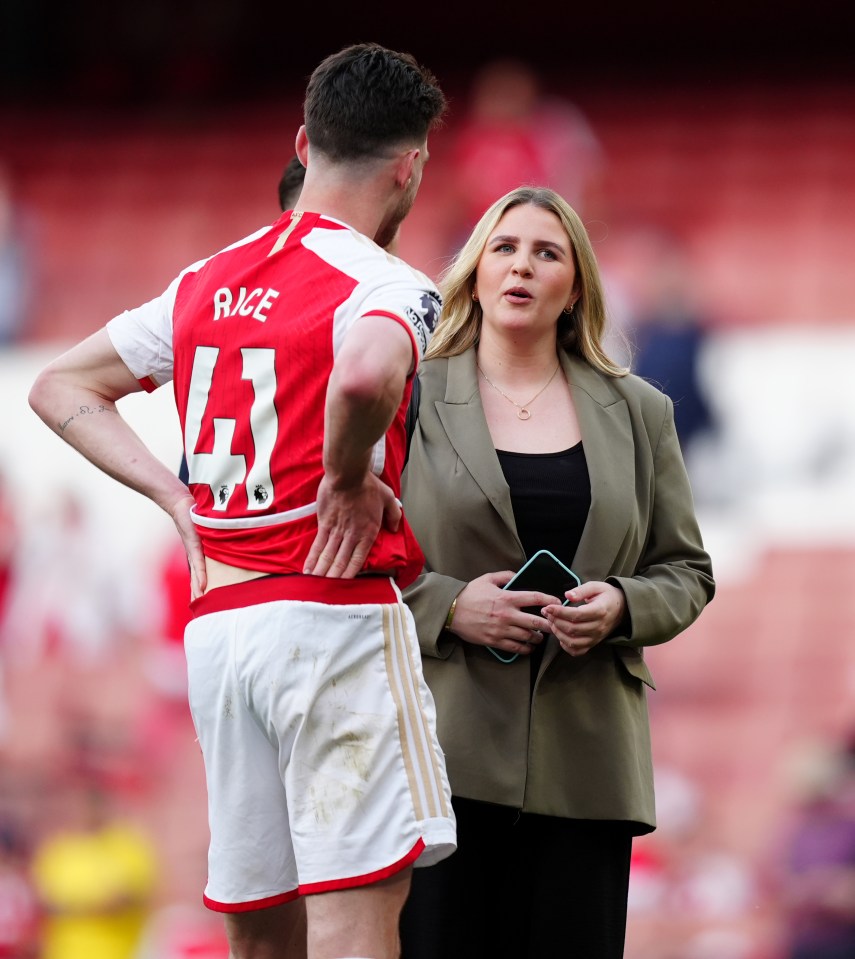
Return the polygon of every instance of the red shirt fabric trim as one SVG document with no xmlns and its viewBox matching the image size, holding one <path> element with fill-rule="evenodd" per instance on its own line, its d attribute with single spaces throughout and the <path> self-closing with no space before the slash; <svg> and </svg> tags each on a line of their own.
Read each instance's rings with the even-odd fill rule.
<svg viewBox="0 0 855 959">
<path fill-rule="evenodd" d="M 261 899 L 237 903 L 222 903 L 203 895 L 204 904 L 211 910 L 224 913 L 240 913 L 252 911 L 292 901 L 299 896 L 359 887 L 377 882 L 396 874 L 413 863 L 421 854 L 425 847 L 424 839 L 420 838 L 411 850 L 403 857 L 393 864 L 370 873 L 324 882 L 301 884 L 297 890 Z"/>
<path fill-rule="evenodd" d="M 281 576 L 267 576 L 235 584 L 215 588 L 190 603 L 192 617 L 197 617 L 212 613 L 282 600 L 287 600 L 322 603 L 328 605 L 395 604 L 398 600 L 397 593 L 387 576 L 367 576 L 350 579 L 336 579 L 328 577 L 299 574 L 290 574 Z"/>
</svg>

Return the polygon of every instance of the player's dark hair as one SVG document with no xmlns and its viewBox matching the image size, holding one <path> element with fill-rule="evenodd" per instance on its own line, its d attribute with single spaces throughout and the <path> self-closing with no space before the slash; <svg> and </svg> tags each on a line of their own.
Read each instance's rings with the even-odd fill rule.
<svg viewBox="0 0 855 959">
<path fill-rule="evenodd" d="M 295 154 L 286 166 L 278 184 L 278 194 L 280 207 L 283 212 L 294 207 L 301 192 L 305 177 L 305 168 Z"/>
<path fill-rule="evenodd" d="M 350 45 L 323 60 L 313 72 L 308 83 L 304 106 L 304 120 L 310 145 L 334 161 L 356 160 L 381 154 L 383 150 L 400 144 L 422 142 L 444 113 L 446 102 L 434 76 L 409 54 L 396 52 L 373 43 Z"/>
</svg>

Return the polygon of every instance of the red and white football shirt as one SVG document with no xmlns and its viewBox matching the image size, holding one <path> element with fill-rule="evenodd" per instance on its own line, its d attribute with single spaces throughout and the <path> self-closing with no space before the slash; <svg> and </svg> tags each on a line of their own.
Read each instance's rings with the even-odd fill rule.
<svg viewBox="0 0 855 959">
<path fill-rule="evenodd" d="M 183 433 L 191 489 L 196 499 L 194 515 L 207 556 L 233 565 L 268 572 L 300 572 L 317 530 L 315 496 L 321 479 L 326 388 L 335 357 L 348 331 L 364 315 L 382 315 L 404 326 L 413 338 L 414 372 L 438 317 L 441 299 L 433 282 L 340 221 L 313 213 L 286 213 L 271 226 L 186 269 L 159 298 L 113 319 L 107 327 L 112 343 L 133 374 L 150 390 L 172 380 Z M 422 555 L 406 521 L 395 535 L 381 529 L 364 569 L 392 572 L 403 587 L 421 570 Z M 404 422 L 409 385 L 393 425 L 373 450 L 372 470 L 398 494 L 406 440 Z"/>
</svg>

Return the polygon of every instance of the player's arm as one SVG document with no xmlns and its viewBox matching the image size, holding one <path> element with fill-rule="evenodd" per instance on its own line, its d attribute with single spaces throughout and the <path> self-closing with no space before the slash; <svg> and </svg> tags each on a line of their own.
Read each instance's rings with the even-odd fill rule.
<svg viewBox="0 0 855 959">
<path fill-rule="evenodd" d="M 309 552 L 305 566 L 306 573 L 336 577 L 353 577 L 362 569 L 382 523 L 396 530 L 402 513 L 391 489 L 370 471 L 372 448 L 389 428 L 400 405 L 407 376 L 414 362 L 413 338 L 402 325 L 385 316 L 367 316 L 361 318 L 347 335 L 337 357 L 329 382 L 325 409 L 324 475 L 318 491 L 318 534 Z"/>
<path fill-rule="evenodd" d="M 118 412 L 116 402 L 124 396 L 141 390 L 141 386 L 114 348 L 106 330 L 102 329 L 56 359 L 39 374 L 29 394 L 30 406 L 54 432 L 101 470 L 125 485 L 147 496 L 171 516 L 183 540 L 190 563 L 194 597 L 204 591 L 206 582 L 204 561 L 198 536 L 188 514 L 194 499 L 178 477 L 150 452 L 141 439 Z"/>
</svg>

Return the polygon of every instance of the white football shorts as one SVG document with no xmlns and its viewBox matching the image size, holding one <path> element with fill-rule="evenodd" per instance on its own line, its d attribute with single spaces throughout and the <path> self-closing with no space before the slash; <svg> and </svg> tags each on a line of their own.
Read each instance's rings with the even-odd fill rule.
<svg viewBox="0 0 855 959">
<path fill-rule="evenodd" d="M 393 581 L 377 576 L 343 580 L 293 575 L 268 577 L 212 590 L 192 604 L 193 617 L 185 632 L 190 706 L 206 770 L 210 832 L 209 871 L 204 900 L 209 909 L 224 912 L 248 911 L 289 901 L 300 895 L 350 888 L 378 881 L 409 865 L 428 866 L 450 855 L 456 847 L 456 832 L 443 756 L 436 737 L 434 700 L 423 678 L 413 619 Z"/>
</svg>

